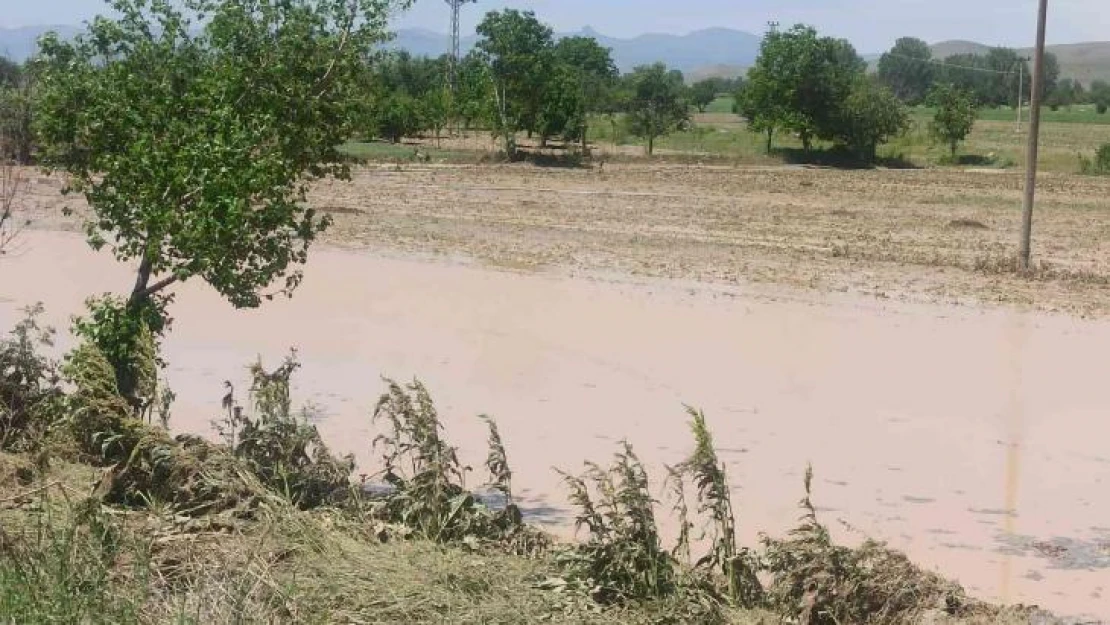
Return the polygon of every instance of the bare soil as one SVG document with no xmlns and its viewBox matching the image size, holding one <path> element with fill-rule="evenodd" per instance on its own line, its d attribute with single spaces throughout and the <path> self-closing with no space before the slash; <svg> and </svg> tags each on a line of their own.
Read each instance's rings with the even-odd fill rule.
<svg viewBox="0 0 1110 625">
<path fill-rule="evenodd" d="M 1102 315 L 1110 310 L 1110 179 L 1061 175 L 1041 177 L 1034 231 L 1035 270 L 1031 276 L 1016 275 L 1013 264 L 1020 225 L 1022 179 L 1017 172 L 928 170 L 843 171 L 805 168 L 740 168 L 699 166 L 607 164 L 597 169 L 536 168 L 532 166 L 383 168 L 358 171 L 354 184 L 324 184 L 313 194 L 314 205 L 337 214 L 329 239 L 339 245 L 469 257 L 499 267 L 579 273 L 608 272 L 734 284 L 767 283 L 929 302 L 1001 302 L 1039 309 Z M 953 227 L 973 221 L 983 228 Z"/>
</svg>

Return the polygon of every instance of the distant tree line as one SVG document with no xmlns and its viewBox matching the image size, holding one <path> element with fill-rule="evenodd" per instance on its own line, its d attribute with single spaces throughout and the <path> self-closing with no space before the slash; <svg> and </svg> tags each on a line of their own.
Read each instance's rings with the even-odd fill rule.
<svg viewBox="0 0 1110 625">
<path fill-rule="evenodd" d="M 384 52 L 370 61 L 367 77 L 367 98 L 364 127 L 368 136 L 396 142 L 407 136 L 439 134 L 453 124 L 465 129 L 482 128 L 494 132 L 506 154 L 518 153 L 517 138 L 522 133 L 537 140 L 541 148 L 554 139 L 585 150 L 591 121 L 606 116 L 623 124 L 630 133 L 643 139 L 650 154 L 657 139 L 688 123 L 691 108 L 703 111 L 718 97 L 732 95 L 742 80 L 711 77 L 687 87 L 682 73 L 660 64 L 642 66 L 623 76 L 618 72 L 609 50 L 590 37 L 569 37 L 556 40 L 552 29 L 537 19 L 533 12 L 508 9 L 488 13 L 477 27 L 478 40 L 474 48 L 455 68 L 453 86 L 450 82 L 449 56 L 432 59 L 412 56 L 405 52 Z"/>
<path fill-rule="evenodd" d="M 981 106 L 1017 106 L 1020 91 L 1023 103 L 1027 103 L 1032 75 L 1029 60 L 1021 57 L 1015 50 L 1002 47 L 991 48 L 984 54 L 965 53 L 952 55 L 942 59 L 935 58 L 928 44 L 918 38 L 906 37 L 898 40 L 890 51 L 882 55 L 878 64 L 878 76 L 901 100 L 911 105 L 924 103 L 929 92 L 936 85 L 950 85 L 968 94 Z M 1087 90 L 1080 81 L 1070 78 L 1062 78 L 1059 61 L 1055 54 L 1046 53 L 1044 60 L 1044 103 L 1053 109 L 1076 104 L 1094 104 L 1100 113 L 1104 113 L 1110 105 L 1110 85 L 1103 81 L 1094 81 Z"/>
</svg>

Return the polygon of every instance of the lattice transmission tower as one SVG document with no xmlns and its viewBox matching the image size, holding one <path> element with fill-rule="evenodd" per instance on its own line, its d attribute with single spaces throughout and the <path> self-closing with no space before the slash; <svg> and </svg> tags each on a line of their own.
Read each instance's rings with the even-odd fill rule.
<svg viewBox="0 0 1110 625">
<path fill-rule="evenodd" d="M 478 0 L 445 0 L 451 10 L 451 25 L 450 29 L 451 37 L 451 48 L 449 56 L 449 71 L 448 79 L 451 92 L 455 93 L 457 86 L 457 68 L 460 60 L 461 54 L 460 19 L 460 10 L 462 5 L 475 2 Z"/>
</svg>

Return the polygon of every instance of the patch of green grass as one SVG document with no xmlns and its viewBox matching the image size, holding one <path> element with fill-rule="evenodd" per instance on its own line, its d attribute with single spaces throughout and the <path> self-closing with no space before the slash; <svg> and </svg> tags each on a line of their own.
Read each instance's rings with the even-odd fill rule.
<svg viewBox="0 0 1110 625">
<path fill-rule="evenodd" d="M 717 97 L 706 109 L 705 113 L 733 113 L 733 107 L 736 99 L 730 95 L 723 95 Z"/>
<path fill-rule="evenodd" d="M 464 163 L 477 161 L 481 159 L 482 154 L 475 151 L 454 150 L 402 143 L 396 144 L 384 142 L 377 142 L 355 141 L 351 140 L 339 148 L 341 153 L 356 160 L 368 162 L 384 162 L 413 161 L 417 160 L 416 154 L 418 146 L 420 153 L 428 156 L 432 162 Z"/>
</svg>

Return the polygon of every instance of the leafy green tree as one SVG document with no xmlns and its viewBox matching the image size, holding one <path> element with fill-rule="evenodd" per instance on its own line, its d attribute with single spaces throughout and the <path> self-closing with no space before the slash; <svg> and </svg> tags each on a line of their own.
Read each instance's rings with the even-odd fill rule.
<svg viewBox="0 0 1110 625">
<path fill-rule="evenodd" d="M 781 31 L 774 27 L 765 35 L 759 55 L 748 77 L 748 102 L 742 107 L 743 111 L 755 114 L 754 118 L 745 114 L 752 129 L 771 133 L 777 128 L 796 131 L 799 135 L 807 152 L 814 137 L 831 138 L 836 137 L 841 105 L 846 99 L 857 76 L 865 73 L 866 65 L 847 41 L 826 37 L 820 37 L 812 27 L 797 25 L 788 31 Z M 760 112 L 759 106 L 769 106 Z"/>
<path fill-rule="evenodd" d="M 734 111 L 745 119 L 750 130 L 754 132 L 766 134 L 766 152 L 771 153 L 774 133 L 778 130 L 787 128 L 790 124 L 790 112 L 787 107 L 788 96 L 782 88 L 782 83 L 776 80 L 773 74 L 773 69 L 766 61 L 767 57 L 760 56 L 765 62 L 758 62 L 750 69 L 747 80 L 735 95 Z"/>
<path fill-rule="evenodd" d="M 1110 83 L 1100 80 L 1096 80 L 1091 83 L 1089 92 L 1090 96 L 1090 101 L 1095 105 L 1097 114 L 1105 114 L 1110 106 Z"/>
<path fill-rule="evenodd" d="M 443 131 L 451 120 L 453 107 L 450 91 L 444 85 L 444 88 L 430 90 L 423 95 L 420 105 L 424 130 L 429 130 L 433 132 L 438 146 Z"/>
<path fill-rule="evenodd" d="M 1057 55 L 1051 52 L 1045 52 L 1044 57 L 1044 78 L 1042 95 L 1045 99 L 1049 99 L 1059 87 L 1061 70 Z"/>
<path fill-rule="evenodd" d="M 927 99 L 928 104 L 936 109 L 934 116 L 929 128 L 930 133 L 934 140 L 949 147 L 951 156 L 955 157 L 959 145 L 971 132 L 977 117 L 977 109 L 974 97 L 971 93 L 949 84 L 940 83 L 934 86 Z"/>
<path fill-rule="evenodd" d="M 23 71 L 21 65 L 11 60 L 5 56 L 0 55 L 0 88 L 13 87 L 18 83 Z"/>
<path fill-rule="evenodd" d="M 690 89 L 690 102 L 697 108 L 700 113 L 704 113 L 706 109 L 718 96 L 719 81 L 715 79 L 704 79 L 693 84 Z"/>
<path fill-rule="evenodd" d="M 455 119 L 460 121 L 467 130 L 476 124 L 492 124 L 495 117 L 495 99 L 491 71 L 478 51 L 473 51 L 460 61 L 456 71 L 456 86 L 455 97 L 451 103 Z"/>
<path fill-rule="evenodd" d="M 910 105 L 916 105 L 923 101 L 934 80 L 936 66 L 932 62 L 932 51 L 924 41 L 911 37 L 905 37 L 897 40 L 892 49 L 881 57 L 878 64 L 878 78 L 889 87 L 898 98 Z"/>
<path fill-rule="evenodd" d="M 476 47 L 483 55 L 489 65 L 495 97 L 496 113 L 494 121 L 503 139 L 506 155 L 511 157 L 516 153 L 515 135 L 521 130 L 535 130 L 545 96 L 544 88 L 552 63 L 553 34 L 551 28 L 539 22 L 532 11 L 523 12 L 512 9 L 489 12 L 476 29 L 480 37 Z"/>
<path fill-rule="evenodd" d="M 199 276 L 237 307 L 257 307 L 276 281 L 278 290 L 290 295 L 300 281 L 309 246 L 329 222 L 304 204 L 309 182 L 325 176 L 346 177 L 350 174 L 337 147 L 351 135 L 357 120 L 358 85 L 366 57 L 384 38 L 388 16 L 408 0 L 303 0 L 295 2 L 260 0 L 183 0 L 174 3 L 143 0 L 113 0 L 114 17 L 94 19 L 86 34 L 68 42 L 51 35 L 42 40 L 36 122 L 45 166 L 69 173 L 72 189 L 84 194 L 93 214 L 87 225 L 88 242 L 97 250 L 107 244 L 120 261 L 138 261 L 137 274 L 127 305 L 134 311 L 162 302 L 165 288 Z"/>
<path fill-rule="evenodd" d="M 405 136 L 413 136 L 423 130 L 425 126 L 421 102 L 406 92 L 398 90 L 387 94 L 375 104 L 374 123 L 373 131 L 375 136 L 386 139 L 395 144 L 401 142 Z"/>
<path fill-rule="evenodd" d="M 877 84 L 866 77 L 861 76 L 856 81 L 851 92 L 842 106 L 842 118 L 838 124 L 837 141 L 848 147 L 860 158 L 866 162 L 875 162 L 878 145 L 904 133 L 909 128 L 909 115 L 904 104 L 889 88 Z"/>
<path fill-rule="evenodd" d="M 977 102 L 984 104 L 990 104 L 991 90 L 991 83 L 994 79 L 993 71 L 987 66 L 987 62 L 984 56 L 973 54 L 960 54 L 950 56 L 944 59 L 944 65 L 939 67 L 935 79 L 935 84 L 949 84 L 962 91 L 973 94 Z"/>
<path fill-rule="evenodd" d="M 672 132 L 689 118 L 687 101 L 685 99 L 685 87 L 682 73 L 676 70 L 668 70 L 665 64 L 657 63 L 653 65 L 636 67 L 628 78 L 630 97 L 628 104 L 628 118 L 629 128 L 634 135 L 646 139 L 647 155 L 653 155 L 655 140 Z"/>
<path fill-rule="evenodd" d="M 545 145 L 549 137 L 560 136 L 568 141 L 581 140 L 581 135 L 585 126 L 586 109 L 578 72 L 570 66 L 560 63 L 553 66 L 544 83 L 543 98 L 537 119 L 536 132 L 541 136 L 541 145 Z"/>
<path fill-rule="evenodd" d="M 600 45 L 593 37 L 567 37 L 560 40 L 555 46 L 554 51 L 556 62 L 572 70 L 577 84 L 578 98 L 583 109 L 577 118 L 581 126 L 575 131 L 582 142 L 583 153 L 587 150 L 589 115 L 607 113 L 614 109 L 613 94 L 619 74 L 611 55 L 611 50 Z"/>
<path fill-rule="evenodd" d="M 23 66 L 12 63 L 0 56 L 0 160 L 10 159 L 25 165 L 31 163 L 34 148 L 33 121 L 34 116 L 33 111 L 36 80 L 33 66 L 29 63 Z"/>
<path fill-rule="evenodd" d="M 434 131 L 437 137 L 446 125 L 451 113 L 447 90 L 446 78 L 448 70 L 448 59 L 444 57 L 439 58 L 415 57 L 405 51 L 386 52 L 373 62 L 367 89 L 369 94 L 367 126 L 371 134 L 397 143 L 406 136 L 414 136 L 427 131 Z"/>
</svg>

